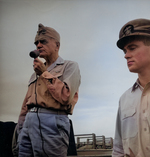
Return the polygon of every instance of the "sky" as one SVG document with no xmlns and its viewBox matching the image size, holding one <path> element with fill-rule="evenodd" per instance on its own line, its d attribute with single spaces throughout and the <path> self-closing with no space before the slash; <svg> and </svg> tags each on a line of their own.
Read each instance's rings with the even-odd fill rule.
<svg viewBox="0 0 150 157">
<path fill-rule="evenodd" d="M 33 72 L 33 59 L 29 57 L 29 52 L 35 49 L 34 40 L 38 28 L 38 24 L 41 23 L 45 26 L 49 26 L 57 30 L 61 37 L 59 55 L 64 59 L 76 61 L 79 65 L 81 74 L 81 84 L 79 90 L 79 99 L 74 110 L 73 115 L 69 116 L 73 123 L 74 134 L 89 134 L 94 133 L 98 136 L 104 135 L 106 137 L 114 137 L 117 110 L 120 96 L 129 88 L 133 85 L 137 78 L 137 74 L 129 72 L 123 52 L 115 45 L 119 37 L 119 31 L 124 24 L 131 20 L 139 18 L 146 18 L 150 19 L 150 0 L 0 0 L 0 121 L 6 122 L 9 121 L 17 122 L 18 118 L 25 95 L 27 91 L 27 85 L 30 77 Z"/>
</svg>

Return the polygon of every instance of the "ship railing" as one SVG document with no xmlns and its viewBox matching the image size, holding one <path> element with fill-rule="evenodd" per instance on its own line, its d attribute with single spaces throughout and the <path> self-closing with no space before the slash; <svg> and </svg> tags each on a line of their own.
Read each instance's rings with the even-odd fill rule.
<svg viewBox="0 0 150 157">
<path fill-rule="evenodd" d="M 76 148 L 79 149 L 112 149 L 113 147 L 113 139 L 111 137 L 107 137 L 106 139 L 106 137 L 102 135 L 103 136 L 97 136 L 93 133 L 91 134 L 83 134 L 75 135 L 76 143 Z"/>
</svg>

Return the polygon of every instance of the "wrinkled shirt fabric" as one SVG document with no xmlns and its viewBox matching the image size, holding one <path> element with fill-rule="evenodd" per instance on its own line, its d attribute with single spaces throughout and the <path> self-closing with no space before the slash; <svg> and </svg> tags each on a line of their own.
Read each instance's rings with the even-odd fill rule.
<svg viewBox="0 0 150 157">
<path fill-rule="evenodd" d="M 70 61 L 64 60 L 60 57 L 58 57 L 56 61 L 46 69 L 48 70 L 44 72 L 41 76 L 37 77 L 35 72 L 32 76 L 29 81 L 28 90 L 23 103 L 19 117 L 17 128 L 18 135 L 22 128 L 25 117 L 28 111 L 28 106 L 35 104 L 36 105 L 37 104 L 42 107 L 46 108 L 50 108 L 64 111 L 68 114 L 72 114 L 73 112 L 74 107 L 78 100 L 78 90 L 81 80 L 80 71 L 77 63 L 73 61 Z M 35 92 L 36 89 L 36 94 Z"/>
<path fill-rule="evenodd" d="M 120 98 L 118 111 L 116 123 L 115 137 L 114 140 L 112 157 L 123 157 L 130 154 L 129 149 L 130 148 L 136 157 L 150 157 L 150 81 L 145 87 L 145 88 L 141 87 L 137 80 L 133 87 L 127 90 Z"/>
</svg>

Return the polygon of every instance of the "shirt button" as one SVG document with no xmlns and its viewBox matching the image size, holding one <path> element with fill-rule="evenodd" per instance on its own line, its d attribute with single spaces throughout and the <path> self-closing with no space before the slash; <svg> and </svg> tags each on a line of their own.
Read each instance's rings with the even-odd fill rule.
<svg viewBox="0 0 150 157">
<path fill-rule="evenodd" d="M 145 113 L 145 110 L 143 110 L 143 113 Z"/>
<path fill-rule="evenodd" d="M 42 84 L 37 84 L 40 86 Z"/>
<path fill-rule="evenodd" d="M 145 129 L 144 127 L 144 131 L 147 131 L 146 127 Z"/>
</svg>

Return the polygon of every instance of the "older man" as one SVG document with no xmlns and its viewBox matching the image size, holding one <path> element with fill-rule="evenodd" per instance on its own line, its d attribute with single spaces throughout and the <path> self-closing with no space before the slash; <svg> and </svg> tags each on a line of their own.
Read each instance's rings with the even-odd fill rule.
<svg viewBox="0 0 150 157">
<path fill-rule="evenodd" d="M 38 31 L 35 40 L 35 44 L 39 53 L 39 57 L 44 58 L 46 62 L 44 63 L 37 58 L 34 59 L 33 65 L 35 73 L 31 77 L 29 83 L 28 90 L 24 100 L 18 122 L 17 128 L 17 132 L 19 135 L 18 139 L 19 147 L 19 157 L 28 156 L 44 157 L 46 156 L 59 157 L 63 157 L 67 156 L 67 150 L 69 142 L 70 126 L 68 115 L 73 113 L 74 106 L 77 102 L 78 98 L 78 90 L 80 83 L 80 73 L 78 65 L 76 62 L 64 60 L 58 54 L 60 46 L 60 37 L 57 31 L 50 27 L 46 27 L 39 23 Z"/>
</svg>

